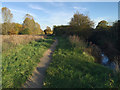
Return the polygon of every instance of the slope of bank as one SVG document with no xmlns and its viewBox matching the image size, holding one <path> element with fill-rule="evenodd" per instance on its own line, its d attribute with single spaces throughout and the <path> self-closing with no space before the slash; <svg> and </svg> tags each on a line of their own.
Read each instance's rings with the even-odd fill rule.
<svg viewBox="0 0 120 90">
<path fill-rule="evenodd" d="M 86 53 L 80 48 L 71 47 L 71 44 L 68 39 L 62 38 L 58 38 L 59 42 L 59 45 L 58 45 L 56 50 L 53 55 L 52 62 L 47 70 L 46 77 L 43 84 L 44 86 L 42 87 L 47 88 L 106 88 L 117 87 L 119 83 L 117 74 L 113 73 L 113 71 L 99 64 L 95 63 L 94 62 L 94 58 Z"/>
</svg>

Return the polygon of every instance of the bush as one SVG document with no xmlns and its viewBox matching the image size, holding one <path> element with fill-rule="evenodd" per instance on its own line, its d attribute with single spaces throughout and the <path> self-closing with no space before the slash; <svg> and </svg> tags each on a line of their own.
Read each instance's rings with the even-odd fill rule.
<svg viewBox="0 0 120 90">
<path fill-rule="evenodd" d="M 54 26 L 53 34 L 55 34 L 57 36 L 62 36 L 67 35 L 65 36 L 74 35 L 79 36 L 79 37 L 84 39 L 87 40 L 91 35 L 93 29 L 91 28 L 83 27 L 71 26 L 68 25 L 64 26 Z M 86 35 L 86 33 L 87 33 L 87 34 Z"/>
<path fill-rule="evenodd" d="M 19 34 L 24 34 L 29 35 L 30 33 L 28 28 L 25 28 L 25 29 L 19 32 Z"/>
<path fill-rule="evenodd" d="M 69 36 L 69 40 L 71 43 L 73 47 L 80 48 L 85 48 L 86 46 L 86 42 L 85 44 L 84 40 L 80 39 L 78 36 L 74 35 L 73 36 Z"/>
</svg>

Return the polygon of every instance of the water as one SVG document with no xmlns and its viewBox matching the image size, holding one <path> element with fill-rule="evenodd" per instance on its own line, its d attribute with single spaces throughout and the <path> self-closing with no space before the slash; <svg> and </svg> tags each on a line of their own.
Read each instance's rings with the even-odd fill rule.
<svg viewBox="0 0 120 90">
<path fill-rule="evenodd" d="M 102 63 L 103 65 L 107 65 L 109 60 L 109 58 L 103 54 L 101 54 L 102 58 Z"/>
<path fill-rule="evenodd" d="M 109 68 L 114 69 L 115 69 L 115 63 L 114 62 L 110 62 L 108 57 L 102 53 L 101 55 L 102 57 L 102 65 L 103 65 Z"/>
</svg>

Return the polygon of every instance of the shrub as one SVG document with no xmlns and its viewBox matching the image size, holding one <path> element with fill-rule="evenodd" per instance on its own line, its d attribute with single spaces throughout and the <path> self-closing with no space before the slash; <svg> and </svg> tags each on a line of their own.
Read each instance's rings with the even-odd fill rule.
<svg viewBox="0 0 120 90">
<path fill-rule="evenodd" d="M 69 36 L 69 41 L 71 42 L 72 46 L 74 46 L 78 48 L 78 47 L 84 49 L 86 46 L 86 42 L 85 44 L 84 40 L 80 39 L 78 36 L 74 35 L 73 36 Z"/>
<path fill-rule="evenodd" d="M 25 29 L 19 32 L 19 34 L 24 34 L 29 35 L 30 33 L 28 28 L 25 28 Z"/>
</svg>

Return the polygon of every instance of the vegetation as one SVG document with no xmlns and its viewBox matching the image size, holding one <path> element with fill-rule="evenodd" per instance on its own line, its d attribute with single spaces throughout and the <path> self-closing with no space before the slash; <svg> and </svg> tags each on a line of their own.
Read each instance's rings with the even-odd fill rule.
<svg viewBox="0 0 120 90">
<path fill-rule="evenodd" d="M 53 33 L 50 27 L 47 26 L 47 27 L 44 31 L 45 34 L 48 35 Z"/>
<path fill-rule="evenodd" d="M 8 32 L 11 28 L 11 21 L 13 16 L 11 12 L 8 8 L 4 7 L 2 9 L 2 19 L 4 23 L 3 22 L 2 29 L 2 34 L 8 34 Z"/>
<path fill-rule="evenodd" d="M 54 26 L 53 34 L 55 34 L 57 36 L 62 36 L 77 35 L 81 38 L 85 40 L 86 42 L 90 42 L 97 45 L 97 46 L 101 48 L 101 52 L 103 52 L 108 56 L 111 61 L 113 61 L 115 57 L 120 55 L 120 49 L 119 47 L 120 43 L 119 45 L 120 38 L 119 31 L 120 33 L 119 28 L 120 25 L 119 21 L 115 22 L 112 26 L 108 25 L 108 22 L 104 20 L 100 21 L 94 30 L 93 25 L 94 25 L 93 21 L 91 21 L 89 17 L 85 15 L 81 14 L 77 12 L 73 15 L 73 16 L 70 22 L 69 21 L 69 25 L 63 26 L 64 25 L 60 26 Z M 120 60 L 119 61 L 120 63 Z"/>
<path fill-rule="evenodd" d="M 41 36 L 27 35 L 0 35 L 0 37 L 3 39 L 1 40 L 2 42 L 0 45 L 2 46 L 2 52 L 5 52 L 9 50 L 10 49 L 12 49 L 16 47 L 21 44 L 23 45 L 27 44 L 32 41 L 46 38 L 46 36 Z M 1 45 L 1 44 L 2 44 L 3 45 Z"/>
<path fill-rule="evenodd" d="M 28 28 L 25 28 L 25 29 L 19 32 L 19 34 L 23 34 L 24 36 L 24 34 L 29 35 L 30 33 Z"/>
<path fill-rule="evenodd" d="M 58 44 L 56 51 L 53 53 L 53 57 L 52 62 L 49 67 L 46 74 L 47 74 L 44 83 L 44 87 L 47 88 L 104 88 L 117 87 L 118 83 L 116 83 L 118 79 L 116 77 L 112 72 L 112 70 L 110 70 L 107 68 L 99 64 L 95 63 L 94 62 L 95 59 L 90 55 L 83 51 L 83 47 L 84 49 L 86 47 L 84 43 L 81 40 L 80 44 L 76 39 L 76 43 L 77 44 L 73 45 L 75 43 L 71 43 L 70 39 L 66 38 L 68 39 L 62 38 L 58 38 L 59 42 L 59 46 Z M 76 45 L 80 45 L 82 47 L 76 47 Z"/>
<path fill-rule="evenodd" d="M 47 50 L 53 42 L 53 39 L 49 37 L 45 39 L 40 39 L 36 41 L 32 41 L 29 43 L 25 45 L 23 45 L 21 44 L 16 47 L 2 53 L 2 67 L 3 65 L 2 74 L 2 87 L 5 88 L 16 88 L 14 87 L 18 88 L 22 86 L 21 85 L 25 83 L 25 82 L 32 73 L 32 72 L 34 68 L 35 66 L 36 68 L 37 63 L 40 62 L 40 58 L 41 58 L 45 50 Z"/>
<path fill-rule="evenodd" d="M 119 87 L 120 89 L 120 73 L 119 69 L 120 63 L 120 20 L 116 21 L 113 25 L 109 25 L 107 21 L 103 20 L 99 22 L 95 29 L 94 27 L 93 29 L 94 24 L 92 20 L 86 15 L 82 14 L 78 12 L 75 13 L 69 22 L 69 25 L 54 26 L 53 32 L 49 26 L 48 25 L 44 31 L 43 32 L 40 26 L 34 19 L 30 14 L 26 14 L 24 20 L 22 24 L 12 22 L 13 15 L 9 9 L 3 6 L 2 11 L 2 17 L 3 21 L 2 26 L 2 40 L 3 38 L 2 45 L 2 80 L 3 88 L 17 88 L 21 87 L 32 73 L 33 70 L 36 66 L 43 54 L 45 50 L 47 50 L 53 42 L 53 37 L 48 37 L 52 35 L 54 35 L 58 38 L 59 44 L 56 49 L 52 56 L 52 62 L 47 70 L 45 79 L 43 84 L 44 84 L 43 88 L 49 88 L 47 87 L 56 88 L 114 88 Z M 108 56 L 110 60 L 115 62 L 116 64 L 116 71 L 114 71 L 101 65 L 100 66 L 102 58 L 101 55 L 102 51 L 103 52 Z M 37 36 L 42 34 L 46 34 L 42 36 Z M 47 38 L 44 37 L 48 36 Z"/>
<path fill-rule="evenodd" d="M 118 30 L 119 24 L 119 22 L 114 23 L 113 26 L 109 26 L 107 23 L 109 22 L 103 20 L 99 22 L 95 30 L 93 31 L 92 32 L 91 36 L 89 37 L 89 41 L 91 41 L 99 46 L 102 50 L 103 51 L 104 51 L 107 56 L 108 56 L 111 61 L 112 61 L 115 59 L 113 58 L 120 55 L 120 50 L 118 50 L 119 48 L 118 49 L 119 45 L 119 39 L 117 38 L 120 38 L 118 34 L 119 34 L 119 28 Z"/>
<path fill-rule="evenodd" d="M 69 23 L 71 26 L 84 27 L 93 27 L 94 25 L 93 21 L 91 21 L 89 17 L 85 15 L 81 14 L 77 11 L 73 16 L 73 17 Z"/>
<path fill-rule="evenodd" d="M 31 14 L 26 14 L 25 17 L 25 21 L 24 19 L 23 24 L 16 23 L 12 22 L 13 15 L 10 10 L 11 9 L 6 8 L 8 7 L 3 7 L 2 10 L 2 17 L 3 21 L 2 26 L 2 35 L 12 35 L 23 34 L 38 35 L 43 34 L 43 32 L 41 28 L 40 29 L 40 25 L 36 22 L 34 20 L 33 16 L 29 15 Z"/>
<path fill-rule="evenodd" d="M 93 29 L 92 27 L 94 26 L 93 20 L 92 22 L 89 17 L 79 13 L 80 12 L 76 12 L 73 16 L 73 17 L 69 23 L 71 25 L 63 26 L 54 26 L 54 31 L 53 32 L 56 36 L 60 35 L 58 36 L 64 35 L 68 35 L 66 36 L 73 35 L 77 35 L 81 37 L 81 38 L 88 39 L 90 36 Z"/>
</svg>

